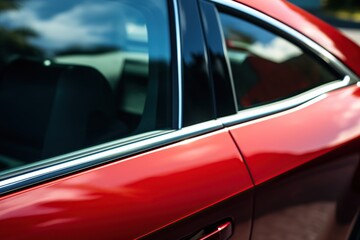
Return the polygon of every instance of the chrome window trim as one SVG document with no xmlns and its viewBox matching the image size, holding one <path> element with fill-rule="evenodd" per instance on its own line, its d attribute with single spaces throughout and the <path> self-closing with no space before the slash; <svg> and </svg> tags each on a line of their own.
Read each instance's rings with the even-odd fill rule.
<svg viewBox="0 0 360 240">
<path fill-rule="evenodd" d="M 177 0 L 173 0 L 173 6 L 175 25 L 176 45 L 176 49 L 177 57 L 176 55 L 177 63 L 177 80 L 178 100 L 178 117 L 177 128 L 180 129 L 182 128 L 183 116 L 183 86 L 182 82 L 183 78 L 182 69 L 181 42 L 180 21 L 178 2 Z"/>
<path fill-rule="evenodd" d="M 326 93 L 348 86 L 350 82 L 350 76 L 345 76 L 344 80 L 340 81 L 334 81 L 320 86 L 295 96 L 279 101 L 272 103 L 250 108 L 249 109 L 241 110 L 235 115 L 227 116 L 219 119 L 226 127 L 256 119 L 277 113 L 294 108 L 310 101 L 318 97 L 324 96 Z"/>
<path fill-rule="evenodd" d="M 93 154 L 115 148 L 123 145 L 128 144 L 134 143 L 143 140 L 151 138 L 175 131 L 175 129 L 170 129 L 166 130 L 157 130 L 149 132 L 142 133 L 118 139 L 85 148 L 71 152 L 45 159 L 42 159 L 38 161 L 20 166 L 16 168 L 7 170 L 1 172 L 0 177 L 0 181 L 16 176 L 50 166 L 77 159 Z"/>
<path fill-rule="evenodd" d="M 67 175 L 104 164 L 120 160 L 129 156 L 149 150 L 154 149 L 185 140 L 194 137 L 222 129 L 223 127 L 222 123 L 217 120 L 213 120 L 206 122 L 187 127 L 180 130 L 172 130 L 166 131 L 162 134 L 154 137 L 150 137 L 143 140 L 137 141 L 130 143 L 124 143 L 121 145 L 112 147 L 102 151 L 91 151 L 86 155 L 59 163 L 55 163 L 52 165 L 6 179 L 0 181 L 0 195 L 19 189 L 30 186 Z"/>
<path fill-rule="evenodd" d="M 310 101 L 327 93 L 356 83 L 360 80 L 352 71 L 328 51 L 304 35 L 281 22 L 267 15 L 233 0 L 209 0 L 217 5 L 233 9 L 241 13 L 264 22 L 295 39 L 306 48 L 310 50 L 337 71 L 344 76 L 343 81 L 334 81 L 320 86 L 295 96 L 287 98 L 284 100 L 273 102 L 275 103 L 265 104 L 260 106 L 238 111 L 238 113 L 233 115 L 219 118 L 226 127 L 256 119 L 293 108 Z"/>
<path fill-rule="evenodd" d="M 259 20 L 263 21 L 284 33 L 299 41 L 306 47 L 320 57 L 327 63 L 334 68 L 340 73 L 345 76 L 347 75 L 351 78 L 349 84 L 353 84 L 360 80 L 352 71 L 333 55 L 325 49 L 309 38 L 302 34 L 296 30 L 281 22 L 273 18 L 250 7 L 246 6 L 239 2 L 232 0 L 208 0 L 214 3 L 218 6 L 228 7 L 235 10 Z"/>
</svg>

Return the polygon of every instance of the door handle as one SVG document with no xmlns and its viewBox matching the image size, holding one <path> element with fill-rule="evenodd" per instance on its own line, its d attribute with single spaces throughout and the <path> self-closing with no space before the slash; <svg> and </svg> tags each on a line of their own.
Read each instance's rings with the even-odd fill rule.
<svg viewBox="0 0 360 240">
<path fill-rule="evenodd" d="M 204 235 L 199 238 L 199 240 L 226 240 L 230 238 L 232 234 L 232 224 L 229 220 L 228 222 L 226 222 L 217 226 L 216 229 L 215 229 L 209 233 Z"/>
</svg>

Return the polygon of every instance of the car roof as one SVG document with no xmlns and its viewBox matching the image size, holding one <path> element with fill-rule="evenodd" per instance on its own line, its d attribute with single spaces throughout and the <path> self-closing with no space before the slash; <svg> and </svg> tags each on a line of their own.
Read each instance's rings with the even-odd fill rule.
<svg viewBox="0 0 360 240">
<path fill-rule="evenodd" d="M 359 76 L 360 76 L 360 64 L 358 64 L 360 60 L 360 47 L 333 27 L 298 7 L 284 0 L 270 0 L 266 1 L 262 0 L 234 0 L 236 1 L 261 12 L 285 24 L 301 33 L 319 44 L 331 53 L 337 58 L 345 64 Z"/>
</svg>

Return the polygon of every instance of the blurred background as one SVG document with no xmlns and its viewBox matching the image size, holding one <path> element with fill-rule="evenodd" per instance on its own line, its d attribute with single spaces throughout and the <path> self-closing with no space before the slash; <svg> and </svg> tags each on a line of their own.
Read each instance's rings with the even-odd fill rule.
<svg viewBox="0 0 360 240">
<path fill-rule="evenodd" d="M 360 0 L 288 0 L 291 2 L 308 11 L 332 25 L 340 29 L 343 33 L 349 37 L 359 45 L 360 45 Z"/>
</svg>

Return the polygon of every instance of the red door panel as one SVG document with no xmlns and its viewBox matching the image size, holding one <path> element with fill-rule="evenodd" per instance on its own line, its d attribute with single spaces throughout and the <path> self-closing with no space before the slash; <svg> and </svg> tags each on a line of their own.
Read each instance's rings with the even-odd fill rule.
<svg viewBox="0 0 360 240">
<path fill-rule="evenodd" d="M 195 236 L 200 236 L 193 239 L 202 239 L 207 236 L 210 235 L 227 223 L 232 223 L 231 227 L 231 239 L 238 240 L 249 239 L 251 226 L 251 221 L 250 217 L 253 213 L 253 188 L 224 200 L 199 212 L 161 229 L 155 232 L 149 234 L 143 237 L 142 240 L 153 239 L 176 239 L 180 236 L 183 235 L 184 229 L 192 229 L 192 232 L 187 231 L 191 233 L 184 238 L 186 239 L 190 239 Z M 224 229 L 225 234 L 220 234 L 227 236 L 229 229 Z"/>
<path fill-rule="evenodd" d="M 232 139 L 227 131 L 223 130 L 214 133 L 181 142 L 176 144 L 126 159 L 81 173 L 0 198 L 0 239 L 133 239 L 147 234 L 223 201 L 251 188 L 252 183 L 245 166 Z M 191 233 L 200 227 L 195 225 L 183 230 L 180 234 L 186 235 Z M 217 216 L 222 219 L 228 216 Z M 210 221 L 207 225 L 215 223 Z"/>
<path fill-rule="evenodd" d="M 356 86 L 352 86 L 335 92 L 329 93 L 321 97 L 314 101 L 305 104 L 295 109 L 247 123 L 236 127 L 231 128 L 231 132 L 239 145 L 256 184 L 259 184 L 299 166 L 316 158 L 337 149 L 341 146 L 355 142 L 359 143 L 360 127 L 360 88 Z"/>
<path fill-rule="evenodd" d="M 360 159 L 360 87 L 352 86 L 329 93 L 313 101 L 291 110 L 234 127 L 230 131 L 237 143 L 253 177 L 256 186 L 255 217 L 253 239 L 291 239 L 296 236 L 302 236 L 302 239 L 345 239 L 349 231 L 360 201 L 358 194 L 359 190 L 360 174 L 358 166 Z"/>
</svg>

